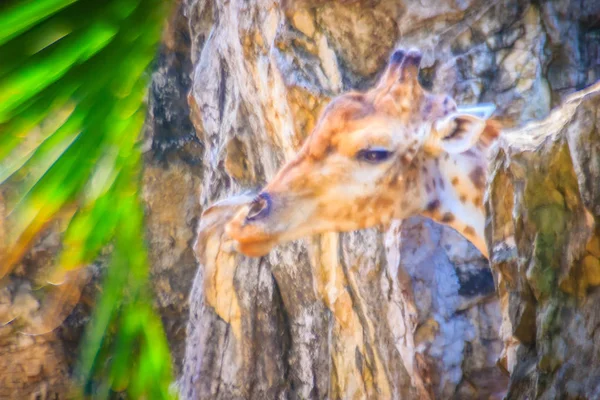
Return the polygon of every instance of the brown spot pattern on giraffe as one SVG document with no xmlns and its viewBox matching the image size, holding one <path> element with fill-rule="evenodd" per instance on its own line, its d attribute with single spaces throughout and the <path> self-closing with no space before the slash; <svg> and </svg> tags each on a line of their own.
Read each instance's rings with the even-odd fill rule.
<svg viewBox="0 0 600 400">
<path fill-rule="evenodd" d="M 468 236 L 474 236 L 476 233 L 473 227 L 470 226 L 466 226 L 463 231 L 464 234 Z"/>
<path fill-rule="evenodd" d="M 444 213 L 441 219 L 441 222 L 446 223 L 450 223 L 454 221 L 455 219 L 455 215 L 449 212 L 445 212 L 447 213 Z"/>
<path fill-rule="evenodd" d="M 479 167 L 475 167 L 469 174 L 469 177 L 473 184 L 477 189 L 483 189 L 485 186 L 485 175 L 484 170 L 481 166 L 477 166 Z"/>
<path fill-rule="evenodd" d="M 383 196 L 381 197 L 377 197 L 373 199 L 367 198 L 363 199 L 361 206 L 364 207 L 370 205 L 372 205 L 373 210 L 382 211 L 394 206 L 395 202 L 394 198 L 390 196 Z"/>
<path fill-rule="evenodd" d="M 436 199 L 428 203 L 426 210 L 429 212 L 433 212 L 437 210 L 440 206 L 440 201 Z"/>
</svg>

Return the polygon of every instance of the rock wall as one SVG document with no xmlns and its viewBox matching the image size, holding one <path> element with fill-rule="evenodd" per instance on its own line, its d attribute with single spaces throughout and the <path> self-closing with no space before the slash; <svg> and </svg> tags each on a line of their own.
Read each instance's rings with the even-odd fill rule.
<svg viewBox="0 0 600 400">
<path fill-rule="evenodd" d="M 200 264 L 190 299 L 190 317 L 181 389 L 184 398 L 267 398 L 280 397 L 479 398 L 502 392 L 507 382 L 495 362 L 503 347 L 498 333 L 502 315 L 487 262 L 459 234 L 421 218 L 414 218 L 383 232 L 372 230 L 340 235 L 330 234 L 282 246 L 265 258 L 251 259 L 230 253 L 222 242 L 218 220 L 203 221 L 196 249 Z M 351 88 L 366 88 L 374 82 L 394 47 L 419 47 L 424 53 L 422 81 L 435 92 L 449 92 L 459 103 L 494 102 L 506 127 L 545 117 L 567 94 L 597 79 L 597 45 L 587 39 L 597 37 L 595 4 L 560 2 L 533 3 L 512 1 L 410 2 L 387 1 L 277 2 L 259 0 L 220 2 L 193 0 L 183 2 L 183 12 L 191 28 L 192 87 L 188 98 L 193 124 L 204 147 L 201 207 L 264 184 L 282 162 L 296 151 L 313 126 L 320 111 L 332 96 Z"/>
<path fill-rule="evenodd" d="M 449 93 L 462 103 L 493 102 L 499 106 L 497 114 L 507 126 L 519 126 L 530 120 L 543 118 L 569 94 L 599 79 L 600 3 L 593 1 L 519 1 L 263 0 L 231 1 L 179 0 L 168 24 L 150 90 L 150 115 L 147 126 L 144 184 L 150 251 L 157 300 L 172 348 L 183 397 L 210 398 L 337 397 L 420 398 L 424 396 L 478 398 L 498 389 L 485 379 L 505 385 L 495 359 L 506 343 L 502 366 L 512 372 L 511 397 L 567 395 L 595 398 L 594 373 L 576 373 L 579 366 L 597 365 L 594 344 L 597 242 L 592 235 L 585 251 L 571 239 L 554 233 L 573 223 L 580 224 L 584 242 L 591 227 L 583 222 L 583 207 L 596 217 L 594 146 L 598 131 L 578 123 L 579 135 L 558 129 L 529 145 L 544 150 L 538 158 L 514 142 L 505 142 L 496 158 L 488 204 L 492 218 L 489 234 L 500 301 L 496 300 L 486 260 L 454 231 L 417 217 L 382 232 L 373 230 L 341 235 L 332 234 L 293 243 L 260 260 L 245 259 L 217 248 L 218 223 L 204 219 L 205 239 L 196 245 L 202 262 L 199 266 L 192 250 L 201 211 L 216 200 L 261 186 L 298 147 L 314 125 L 319 112 L 332 96 L 351 88 L 366 88 L 374 82 L 393 48 L 417 46 L 425 53 L 422 83 L 434 91 Z M 59 329 L 41 336 L 25 339 L 10 325 L 0 331 L 0 398 L 68 398 L 69 375 L 99 282 L 93 277 L 76 309 Z M 22 314 L 38 309 L 33 276 L 56 252 L 58 238 L 52 232 L 44 236 L 0 289 L 0 314 L 18 311 Z M 592 96 L 567 105 L 563 121 L 594 121 Z M 556 188 L 546 179 L 532 192 L 524 189 L 520 175 L 541 168 L 565 184 Z M 534 191 L 551 187 L 556 194 L 551 205 L 538 208 Z M 526 205 L 498 195 L 502 183 L 527 201 Z M 536 226 L 544 212 L 560 220 L 556 226 Z M 513 209 L 524 223 L 510 224 Z M 555 253 L 531 252 L 543 245 Z"/>
<path fill-rule="evenodd" d="M 505 348 L 502 362 L 511 374 L 511 384 L 507 399 L 599 398 L 600 394 L 600 321 L 598 310 L 600 275 L 600 219 L 600 83 L 584 92 L 578 93 L 542 122 L 536 122 L 516 131 L 504 133 L 493 159 L 487 205 L 490 217 L 486 238 L 491 245 L 491 263 L 497 279 L 503 319 L 502 332 Z"/>
<path fill-rule="evenodd" d="M 190 31 L 189 23 L 182 13 L 181 2 L 175 2 L 173 14 L 168 21 L 163 39 L 163 44 L 158 55 L 149 93 L 149 113 L 147 122 L 142 195 L 146 208 L 146 222 L 148 246 L 157 306 L 160 311 L 175 362 L 175 371 L 179 374 L 184 351 L 186 324 L 189 312 L 188 297 L 197 267 L 192 248 L 201 211 L 199 201 L 201 181 L 203 176 L 202 160 L 204 149 L 192 125 L 187 98 L 191 85 L 191 73 L 192 69 Z"/>
<path fill-rule="evenodd" d="M 0 281 L 0 399 L 56 399 L 71 398 L 73 389 L 71 377 L 72 370 L 77 360 L 79 343 L 83 330 L 89 319 L 94 300 L 98 292 L 99 275 L 101 260 L 96 264 L 88 266 L 83 275 L 90 283 L 82 288 L 79 284 L 75 286 L 42 289 L 44 282 L 42 272 L 50 270 L 53 266 L 60 247 L 60 232 L 64 231 L 65 225 L 56 220 L 40 237 L 35 244 L 11 273 Z M 46 303 L 49 297 L 62 293 L 67 293 L 66 300 L 73 307 L 67 307 L 68 311 L 53 308 Z M 4 187 L 3 193 L 8 199 L 11 194 L 8 187 Z M 0 222 L 0 253 L 2 249 L 2 226 Z M 2 202 L 0 197 L 0 216 L 3 216 Z"/>
</svg>

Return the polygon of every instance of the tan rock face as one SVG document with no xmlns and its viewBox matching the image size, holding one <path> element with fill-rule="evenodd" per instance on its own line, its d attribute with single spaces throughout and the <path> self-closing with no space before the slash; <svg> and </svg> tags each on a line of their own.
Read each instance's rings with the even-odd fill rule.
<svg viewBox="0 0 600 400">
<path fill-rule="evenodd" d="M 16 267 L 10 276 L 4 278 L 0 286 L 0 399 L 25 398 L 61 398 L 69 396 L 73 388 L 69 370 L 77 358 L 77 345 L 85 325 L 89 319 L 90 307 L 86 304 L 95 293 L 95 285 L 88 285 L 80 298 L 81 284 L 39 288 L 45 281 L 41 279 L 40 272 L 49 270 L 53 265 L 60 243 L 58 234 L 61 230 L 60 224 L 51 224 L 49 231 L 44 234 Z M 86 279 L 97 272 L 97 267 L 91 266 L 84 274 Z M 62 301 L 57 302 L 57 295 Z"/>
<path fill-rule="evenodd" d="M 508 385 L 503 369 L 515 369 L 515 343 L 535 343 L 535 303 L 515 302 L 507 290 L 495 295 L 494 282 L 486 260 L 460 234 L 419 217 L 393 224 L 385 233 L 372 230 L 339 235 L 330 234 L 282 245 L 262 259 L 249 259 L 233 253 L 219 225 L 238 205 L 210 211 L 210 220 L 200 221 L 196 251 L 199 267 L 190 297 L 190 316 L 183 372 L 179 382 L 183 398 L 452 398 L 483 398 L 500 395 Z M 464 104 L 486 101 L 496 102 L 500 119 L 509 127 L 546 116 L 563 94 L 595 79 L 595 66 L 555 40 L 555 31 L 586 30 L 580 21 L 588 18 L 587 10 L 559 8 L 557 4 L 539 6 L 521 2 L 436 2 L 356 1 L 322 2 L 318 1 L 276 2 L 256 0 L 243 2 L 187 1 L 184 9 L 192 30 L 192 88 L 188 97 L 192 120 L 204 147 L 200 204 L 204 207 L 248 190 L 256 191 L 293 155 L 314 125 L 320 111 L 334 95 L 352 88 L 366 88 L 374 82 L 395 46 L 420 48 L 424 53 L 422 81 L 435 92 L 446 92 Z M 588 74 L 572 73 L 569 85 L 560 87 L 559 79 L 548 75 L 548 66 L 555 63 L 553 49 L 562 53 L 564 64 L 580 63 Z M 537 188 L 559 204 L 565 188 L 550 190 L 555 179 L 567 182 L 568 170 L 555 176 L 543 171 L 536 176 Z M 530 296 L 547 296 L 551 286 L 544 280 L 544 269 L 532 268 Z M 518 192 L 506 181 L 494 214 L 512 211 L 511 195 Z M 579 291 L 572 274 L 564 271 L 561 286 L 574 293 Z M 493 261 L 496 274 L 516 269 L 510 262 Z M 548 228 L 548 238 L 568 225 L 565 219 Z M 595 262 L 587 260 L 586 275 L 594 282 Z M 506 335 L 507 319 L 519 320 L 510 335 Z M 506 342 L 509 355 L 496 364 Z M 546 222 L 549 211 L 542 211 L 535 219 Z M 507 272 L 503 285 L 518 277 Z M 582 203 L 569 198 L 570 206 L 576 209 Z M 565 344 L 556 345 L 564 354 Z M 554 366 L 552 358 L 543 365 Z"/>
<path fill-rule="evenodd" d="M 188 102 L 187 95 L 191 85 L 190 74 L 192 68 L 190 35 L 202 35 L 202 19 L 191 30 L 183 13 L 182 5 L 179 1 L 174 8 L 174 13 L 168 21 L 164 36 L 164 43 L 159 53 L 149 93 L 149 117 L 147 123 L 145 142 L 146 153 L 142 181 L 142 197 L 145 204 L 146 226 L 153 285 L 156 296 L 156 305 L 161 315 L 174 360 L 175 372 L 180 373 L 186 334 L 186 324 L 189 307 L 188 297 L 197 265 L 193 251 L 193 244 L 196 238 L 195 234 L 201 210 L 198 200 L 201 190 L 203 149 L 198 137 L 202 134 L 200 122 L 190 118 L 190 109 L 196 105 Z"/>
<path fill-rule="evenodd" d="M 385 232 L 369 231 L 307 239 L 282 246 L 263 259 L 245 259 L 222 246 L 218 220 L 200 220 L 201 211 L 218 200 L 261 187 L 300 146 L 329 100 L 344 90 L 369 87 L 379 75 L 392 48 L 417 46 L 424 54 L 421 81 L 435 92 L 451 94 L 459 103 L 495 102 L 498 117 L 509 127 L 544 117 L 570 93 L 598 79 L 598 2 L 592 0 L 540 2 L 512 1 L 281 0 L 181 0 L 169 22 L 151 86 L 144 185 L 149 244 L 157 301 L 172 347 L 183 398 L 481 398 L 504 389 L 506 380 L 494 364 L 506 344 L 500 365 L 513 373 L 510 398 L 534 397 L 537 384 L 541 398 L 595 396 L 596 357 L 595 300 L 600 249 L 597 229 L 588 224 L 589 215 L 597 217 L 600 205 L 594 104 L 591 96 L 566 106 L 552 126 L 552 141 L 544 131 L 536 145 L 522 145 L 518 139 L 542 128 L 525 129 L 501 146 L 496 157 L 488 200 L 492 262 L 500 297 L 496 300 L 492 277 L 482 256 L 458 234 L 420 217 L 394 224 Z M 66 396 L 68 374 L 89 309 L 83 301 L 57 332 L 24 342 L 11 329 L 0 330 L 0 397 Z M 29 295 L 34 274 L 51 258 L 56 244 L 42 239 L 21 268 L 0 291 L 0 316 L 14 312 L 17 299 L 23 314 L 36 309 Z M 96 279 L 84 291 L 84 297 L 93 298 Z M 565 236 L 576 225 L 582 232 Z M 541 149 L 539 156 L 525 148 Z"/>
</svg>

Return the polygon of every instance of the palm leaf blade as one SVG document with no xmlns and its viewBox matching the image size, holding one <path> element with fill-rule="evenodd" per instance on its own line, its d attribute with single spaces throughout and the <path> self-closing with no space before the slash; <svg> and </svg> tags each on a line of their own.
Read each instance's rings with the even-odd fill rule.
<svg viewBox="0 0 600 400">
<path fill-rule="evenodd" d="M 102 396 L 112 391 L 126 391 L 131 397 L 170 398 L 169 387 L 172 378 L 169 351 L 160 320 L 153 309 L 148 284 L 149 270 L 144 237 L 143 210 L 139 197 L 141 153 L 137 145 L 145 114 L 144 102 L 149 76 L 147 72 L 157 50 L 167 2 L 162 0 L 116 0 L 105 2 L 90 0 L 40 0 L 36 1 L 13 1 L 11 5 L 0 8 L 0 59 L 8 60 L 0 66 L 0 183 L 11 188 L 7 201 L 9 254 L 0 264 L 0 276 L 9 273 L 41 231 L 64 211 L 69 209 L 67 230 L 63 233 L 63 248 L 53 271 L 48 271 L 51 283 L 61 284 L 64 277 L 93 261 L 109 243 L 113 246 L 101 296 L 95 309 L 92 322 L 86 332 L 79 365 L 79 373 L 85 388 L 96 388 L 87 394 Z M 45 308 L 54 309 L 36 330 L 53 329 L 76 303 L 80 293 L 74 285 L 72 291 L 57 291 Z"/>
<path fill-rule="evenodd" d="M 37 23 L 73 3 L 78 0 L 31 0 L 21 2 L 20 4 L 16 4 L 4 11 L 0 15 L 0 45 Z"/>
</svg>

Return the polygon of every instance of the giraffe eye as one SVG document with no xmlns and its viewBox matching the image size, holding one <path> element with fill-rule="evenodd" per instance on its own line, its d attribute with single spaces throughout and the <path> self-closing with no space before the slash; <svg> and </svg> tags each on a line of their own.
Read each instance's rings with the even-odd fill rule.
<svg viewBox="0 0 600 400">
<path fill-rule="evenodd" d="M 377 163 L 382 162 L 388 159 L 392 154 L 392 152 L 384 149 L 364 149 L 357 152 L 356 158 L 360 161 L 365 161 L 371 163 Z"/>
</svg>

